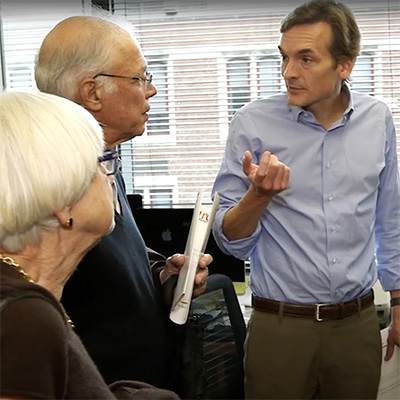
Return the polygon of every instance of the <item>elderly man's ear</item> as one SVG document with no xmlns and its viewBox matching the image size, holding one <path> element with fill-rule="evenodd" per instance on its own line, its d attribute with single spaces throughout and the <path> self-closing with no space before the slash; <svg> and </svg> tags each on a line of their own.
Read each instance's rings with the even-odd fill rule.
<svg viewBox="0 0 400 400">
<path fill-rule="evenodd" d="M 91 78 L 85 78 L 80 84 L 78 90 L 77 97 L 77 102 L 82 106 L 89 111 L 93 113 L 98 112 L 102 109 L 102 101 L 104 93 L 103 88 L 99 86 L 95 80 Z"/>
</svg>

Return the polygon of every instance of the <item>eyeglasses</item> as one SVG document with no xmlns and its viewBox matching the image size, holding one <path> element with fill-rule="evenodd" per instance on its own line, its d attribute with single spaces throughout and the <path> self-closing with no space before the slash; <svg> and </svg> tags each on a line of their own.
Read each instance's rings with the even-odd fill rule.
<svg viewBox="0 0 400 400">
<path fill-rule="evenodd" d="M 98 162 L 100 163 L 105 170 L 107 175 L 115 175 L 119 167 L 120 163 L 118 152 L 114 149 L 110 149 L 112 150 L 106 150 L 102 156 L 98 158 Z"/>
<path fill-rule="evenodd" d="M 145 89 L 146 91 L 150 90 L 153 77 L 151 73 L 147 72 L 145 74 L 145 78 L 130 76 L 124 76 L 111 74 L 103 73 L 96 74 L 92 79 L 94 79 L 100 76 L 122 78 L 133 80 L 137 80 L 145 83 Z"/>
</svg>

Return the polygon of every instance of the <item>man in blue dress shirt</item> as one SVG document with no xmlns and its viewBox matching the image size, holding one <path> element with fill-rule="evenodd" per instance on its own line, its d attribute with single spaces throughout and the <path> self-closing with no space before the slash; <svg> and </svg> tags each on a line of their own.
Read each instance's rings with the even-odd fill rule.
<svg viewBox="0 0 400 400">
<path fill-rule="evenodd" d="M 250 320 L 245 350 L 246 399 L 302 398 L 369 399 L 376 397 L 380 377 L 381 349 L 379 326 L 373 300 L 372 288 L 377 278 L 392 297 L 392 320 L 389 332 L 386 360 L 391 357 L 395 346 L 400 344 L 400 212 L 398 172 L 394 123 L 390 112 L 385 104 L 373 97 L 351 91 L 347 83 L 360 48 L 360 34 L 352 12 L 345 6 L 330 0 L 314 0 L 297 8 L 282 21 L 279 48 L 282 57 L 281 68 L 286 85 L 286 93 L 255 101 L 241 109 L 232 120 L 225 153 L 213 190 L 219 193 L 221 199 L 213 229 L 218 243 L 223 250 L 239 258 L 251 258 L 250 284 L 253 294 L 253 312 Z"/>
</svg>

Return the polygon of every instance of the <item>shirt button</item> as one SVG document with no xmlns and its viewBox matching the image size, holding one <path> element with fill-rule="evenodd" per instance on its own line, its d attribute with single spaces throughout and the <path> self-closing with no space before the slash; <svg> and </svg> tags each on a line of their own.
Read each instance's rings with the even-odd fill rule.
<svg viewBox="0 0 400 400">
<path fill-rule="evenodd" d="M 336 264 L 335 263 L 337 262 L 337 258 L 335 256 L 332 260 L 332 263 Z"/>
<path fill-rule="evenodd" d="M 331 167 L 331 163 L 329 161 L 326 166 L 327 170 L 328 169 Z"/>
<path fill-rule="evenodd" d="M 333 195 L 331 194 L 329 194 L 328 199 L 330 201 L 334 200 L 333 199 Z"/>
<path fill-rule="evenodd" d="M 331 228 L 332 233 L 333 232 L 336 231 L 337 228 L 334 224 Z"/>
</svg>

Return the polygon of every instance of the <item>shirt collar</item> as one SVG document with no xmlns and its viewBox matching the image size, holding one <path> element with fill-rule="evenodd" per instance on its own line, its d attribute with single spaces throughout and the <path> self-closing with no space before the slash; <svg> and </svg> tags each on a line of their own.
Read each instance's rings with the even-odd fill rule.
<svg viewBox="0 0 400 400">
<path fill-rule="evenodd" d="M 347 83 L 345 82 L 342 89 L 346 94 L 348 98 L 348 105 L 346 109 L 343 114 L 344 117 L 349 118 L 351 114 L 354 110 L 354 106 L 353 97 L 352 93 Z M 307 112 L 307 111 L 302 108 L 302 107 L 290 105 L 288 103 L 288 106 L 297 121 L 299 121 L 299 119 L 300 115 Z"/>
</svg>

